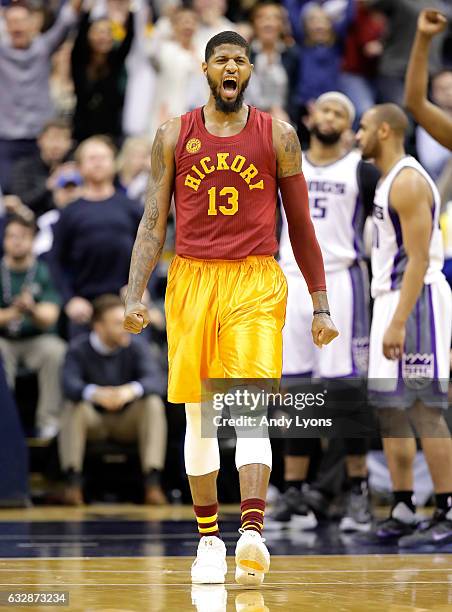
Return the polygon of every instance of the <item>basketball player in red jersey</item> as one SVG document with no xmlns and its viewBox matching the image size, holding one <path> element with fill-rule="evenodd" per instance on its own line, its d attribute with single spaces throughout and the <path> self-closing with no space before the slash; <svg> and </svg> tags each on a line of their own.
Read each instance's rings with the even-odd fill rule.
<svg viewBox="0 0 452 612">
<path fill-rule="evenodd" d="M 273 257 L 276 250 L 275 227 L 277 192 L 279 187 L 286 212 L 293 252 L 311 293 L 314 311 L 312 328 L 313 342 L 319 346 L 329 343 L 338 333 L 329 316 L 322 256 L 315 235 L 309 213 L 307 188 L 301 169 L 301 149 L 296 133 L 290 125 L 243 103 L 243 95 L 252 72 L 247 42 L 235 32 L 221 32 L 207 43 L 203 68 L 212 93 L 206 105 L 162 125 L 157 132 L 152 149 L 151 174 L 145 209 L 132 255 L 125 314 L 125 329 L 137 334 L 150 323 L 146 306 L 141 303 L 143 292 L 163 247 L 171 198 L 174 192 L 176 211 L 176 255 L 169 269 L 166 300 L 169 364 L 168 399 L 175 403 L 185 403 L 187 422 L 185 442 L 185 462 L 201 539 L 191 573 L 193 583 L 223 583 L 226 575 L 225 547 L 218 530 L 216 480 L 220 464 L 217 438 L 201 437 L 201 381 L 214 378 L 249 379 L 280 379 L 282 364 L 282 339 L 287 291 L 285 277 Z M 236 547 L 236 579 L 240 584 L 259 585 L 269 567 L 269 554 L 261 536 L 267 488 L 272 464 L 270 440 L 264 436 L 245 439 L 238 436 L 236 448 L 236 465 L 239 472 L 241 496 L 241 535 Z"/>
<path fill-rule="evenodd" d="M 417 122 L 439 142 L 452 151 L 452 117 L 428 100 L 427 94 L 428 86 L 428 59 L 431 42 L 434 36 L 439 34 L 447 28 L 447 18 L 437 10 L 423 10 L 419 15 L 416 35 L 412 49 L 406 75 L 405 90 L 405 105 L 413 115 Z"/>
</svg>

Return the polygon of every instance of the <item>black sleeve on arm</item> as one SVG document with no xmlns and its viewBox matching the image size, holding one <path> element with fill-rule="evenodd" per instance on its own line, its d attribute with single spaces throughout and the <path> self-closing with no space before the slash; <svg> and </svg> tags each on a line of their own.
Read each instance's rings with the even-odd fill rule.
<svg viewBox="0 0 452 612">
<path fill-rule="evenodd" d="M 361 160 L 358 165 L 357 170 L 357 177 L 360 195 L 366 215 L 367 216 L 371 216 L 373 205 L 376 187 L 380 177 L 380 172 L 373 164 Z"/>
<path fill-rule="evenodd" d="M 115 65 L 117 69 L 121 68 L 127 57 L 132 45 L 135 33 L 135 22 L 133 13 L 130 11 L 125 26 L 126 34 L 120 45 L 112 50 L 111 56 Z"/>
<path fill-rule="evenodd" d="M 90 13 L 84 12 L 81 17 L 77 33 L 71 55 L 71 60 L 72 76 L 74 83 L 76 93 L 82 85 L 83 80 L 86 78 L 86 70 L 90 54 L 88 40 L 88 33 L 90 25 Z"/>
</svg>

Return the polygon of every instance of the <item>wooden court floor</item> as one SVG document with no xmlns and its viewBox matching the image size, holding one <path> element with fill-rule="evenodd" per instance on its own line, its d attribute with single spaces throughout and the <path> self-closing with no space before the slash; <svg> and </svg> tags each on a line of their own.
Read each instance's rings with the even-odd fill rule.
<svg viewBox="0 0 452 612">
<path fill-rule="evenodd" d="M 100 549 L 74 549 L 61 548 L 61 555 L 41 556 L 27 551 L 27 541 L 31 546 L 33 530 L 45 521 L 48 539 L 53 528 L 65 522 L 70 533 L 76 538 L 80 525 L 100 516 L 106 519 L 122 516 L 118 532 L 126 533 L 125 524 L 153 523 L 157 527 L 161 518 L 169 519 L 188 516 L 190 511 L 181 508 L 151 510 L 132 507 L 111 509 L 105 507 L 70 510 L 59 508 L 16 511 L 0 511 L 0 549 L 8 540 L 15 541 L 14 529 L 23 521 L 27 526 L 28 539 L 23 536 L 19 555 L 2 556 L 0 560 L 0 592 L 69 592 L 69 605 L 60 608 L 45 606 L 0 606 L 0 609 L 33 610 L 116 611 L 165 612 L 170 611 L 229 612 L 301 611 L 392 612 L 434 610 L 452 610 L 452 555 L 443 553 L 406 555 L 398 554 L 335 555 L 297 554 L 272 556 L 272 568 L 260 590 L 246 589 L 234 584 L 233 557 L 228 558 L 229 569 L 226 586 L 210 586 L 192 587 L 189 581 L 192 548 L 184 548 L 185 542 L 180 538 L 181 556 L 152 556 L 159 548 L 150 549 L 150 556 L 103 556 Z M 172 533 L 168 521 L 161 537 Z M 230 555 L 234 548 L 227 542 Z M 158 527 L 155 536 L 158 542 Z"/>
</svg>

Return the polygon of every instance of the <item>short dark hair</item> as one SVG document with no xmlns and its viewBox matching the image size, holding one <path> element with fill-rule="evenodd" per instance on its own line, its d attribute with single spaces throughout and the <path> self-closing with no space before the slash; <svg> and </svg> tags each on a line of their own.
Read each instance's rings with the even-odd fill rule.
<svg viewBox="0 0 452 612">
<path fill-rule="evenodd" d="M 71 131 L 71 125 L 66 119 L 57 117 L 47 121 L 42 128 L 39 135 L 43 135 L 47 131 L 54 128 L 57 129 L 66 130 Z"/>
<path fill-rule="evenodd" d="M 393 103 L 376 104 L 372 109 L 375 113 L 378 124 L 387 123 L 392 130 L 400 136 L 404 135 L 409 127 L 409 123 L 407 115 L 401 107 Z"/>
<path fill-rule="evenodd" d="M 213 54 L 216 48 L 217 47 L 224 44 L 230 44 L 242 47 L 245 51 L 248 58 L 250 54 L 250 50 L 248 42 L 239 34 L 233 31 L 224 31 L 211 38 L 208 42 L 206 46 L 205 53 L 205 62 L 207 62 Z"/>
<path fill-rule="evenodd" d="M 250 11 L 249 20 L 253 25 L 258 13 L 261 9 L 274 6 L 279 9 L 282 19 L 283 13 L 283 8 L 281 4 L 276 0 L 261 0 L 255 4 Z"/>
<path fill-rule="evenodd" d="M 29 12 L 31 12 L 31 8 L 29 4 L 26 0 L 16 0 L 10 4 L 6 7 L 6 10 L 14 8 L 23 8 L 27 10 Z"/>
<path fill-rule="evenodd" d="M 106 312 L 114 308 L 120 307 L 122 308 L 124 307 L 123 303 L 121 299 L 118 295 L 112 294 L 105 294 L 98 297 L 93 301 L 92 306 L 93 306 L 92 323 L 94 323 L 102 319 L 102 318 Z"/>
<path fill-rule="evenodd" d="M 17 224 L 28 229 L 35 235 L 37 232 L 37 226 L 34 220 L 30 220 L 23 217 L 17 214 L 14 214 L 7 217 L 4 227 L 5 232 L 8 227 L 13 224 Z"/>
</svg>

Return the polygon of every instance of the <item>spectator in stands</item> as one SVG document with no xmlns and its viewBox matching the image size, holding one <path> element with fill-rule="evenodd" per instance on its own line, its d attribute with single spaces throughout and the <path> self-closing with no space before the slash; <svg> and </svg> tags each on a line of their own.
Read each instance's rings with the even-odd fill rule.
<svg viewBox="0 0 452 612">
<path fill-rule="evenodd" d="M 418 126 L 416 132 L 416 141 L 418 156 L 420 161 L 435 181 L 439 181 L 443 171 L 451 158 L 451 154 L 450 150 L 439 143 L 422 127 Z M 452 118 L 452 70 L 443 70 L 435 75 L 432 79 L 431 88 L 431 98 L 432 102 Z"/>
<path fill-rule="evenodd" d="M 34 243 L 33 251 L 36 256 L 48 259 L 47 254 L 51 251 L 53 244 L 53 233 L 55 224 L 58 222 L 61 212 L 67 205 L 81 197 L 82 193 L 81 187 L 83 182 L 76 166 L 73 162 L 64 163 L 54 171 L 52 179 L 53 188 L 52 193 L 52 198 L 55 205 L 55 208 L 45 213 L 36 220 L 38 231 Z"/>
<path fill-rule="evenodd" d="M 251 62 L 254 66 L 253 77 L 248 88 L 246 98 L 252 104 L 276 117 L 287 121 L 291 118 L 295 123 L 298 118 L 298 108 L 296 100 L 300 50 L 296 46 L 288 47 L 283 43 L 284 22 L 282 6 L 274 2 L 261 2 L 255 6 L 251 16 L 254 29 L 254 39 L 251 44 Z"/>
<path fill-rule="evenodd" d="M 150 169 L 150 158 L 151 144 L 148 139 L 137 137 L 129 137 L 124 143 L 122 148 L 118 156 L 117 165 L 118 170 L 117 175 L 117 183 L 119 190 L 123 191 L 129 198 L 141 201 L 144 205 L 144 200 L 148 182 Z"/>
<path fill-rule="evenodd" d="M 128 56 L 126 65 L 127 73 L 127 82 L 123 114 L 123 132 L 128 136 L 140 136 L 148 132 L 149 126 L 149 111 L 152 106 L 152 101 L 155 94 L 155 71 L 149 61 L 147 50 L 150 42 L 156 30 L 152 23 L 152 11 L 147 0 L 135 0 L 135 30 L 134 43 Z"/>
<path fill-rule="evenodd" d="M 14 195 L 4 195 L 0 189 L 0 235 L 3 235 L 3 229 L 8 215 L 14 215 L 19 216 L 31 222 L 34 222 L 34 215 L 32 211 L 21 202 L 20 198 Z"/>
<path fill-rule="evenodd" d="M 330 17 L 333 22 L 339 21 L 343 18 L 347 8 L 347 0 L 283 0 L 283 4 L 287 11 L 292 30 L 296 40 L 301 41 L 303 34 L 303 17 L 302 19 L 303 11 L 307 4 L 315 4 L 322 7 L 326 14 Z"/>
<path fill-rule="evenodd" d="M 119 142 L 122 132 L 122 113 L 124 102 L 124 87 L 121 81 L 125 74 L 125 62 L 131 47 L 134 35 L 134 21 L 132 12 L 129 12 L 125 27 L 125 36 L 121 42 L 115 45 L 112 30 L 112 25 L 109 19 L 103 18 L 90 22 L 90 13 L 84 11 L 72 52 L 72 73 L 77 101 L 74 118 L 74 136 L 78 143 L 94 134 L 108 134 Z"/>
<path fill-rule="evenodd" d="M 196 33 L 196 38 L 195 42 L 198 54 L 204 55 L 205 48 L 208 41 L 214 36 L 224 30 L 235 30 L 235 24 L 225 17 L 227 9 L 227 0 L 193 0 L 193 8 L 197 15 L 199 22 L 199 26 Z"/>
<path fill-rule="evenodd" d="M 66 158 L 72 146 L 71 131 L 70 125 L 63 119 L 54 119 L 45 124 L 37 140 L 39 152 L 29 157 L 24 158 L 16 162 L 12 170 L 11 189 L 12 193 L 18 196 L 24 204 L 30 208 L 37 217 L 54 208 L 52 192 L 54 179 L 53 172 Z"/>
<path fill-rule="evenodd" d="M 142 206 L 116 191 L 113 182 L 115 174 L 115 148 L 106 136 L 95 136 L 81 143 L 76 152 L 76 158 L 83 181 L 82 197 L 71 204 L 61 212 L 60 218 L 54 228 L 54 241 L 51 257 L 52 270 L 62 293 L 65 304 L 65 311 L 72 324 L 70 332 L 73 335 L 80 332 L 79 326 L 87 326 L 92 314 L 91 300 L 105 293 L 119 294 L 120 289 L 128 282 L 128 272 L 129 262 L 135 237 L 142 213 Z"/>
<path fill-rule="evenodd" d="M 404 79 L 412 42 L 416 31 L 417 18 L 421 10 L 428 7 L 435 8 L 445 8 L 445 4 L 440 0 L 396 0 L 365 0 L 369 6 L 383 12 L 387 17 L 387 31 L 384 43 L 383 52 L 379 66 L 378 87 L 379 98 L 383 102 L 392 102 L 402 106 L 404 93 Z M 430 73 L 438 72 L 441 67 L 441 49 L 444 38 L 444 33 L 433 39 L 430 60 Z"/>
<path fill-rule="evenodd" d="M 195 35 L 198 25 L 196 14 L 192 10 L 185 8 L 179 8 L 172 14 L 171 21 L 173 36 L 171 40 L 159 39 L 153 41 L 149 50 L 149 57 L 157 72 L 157 80 L 155 88 L 155 94 L 151 117 L 150 135 L 153 137 L 159 125 L 170 118 L 180 115 L 201 104 L 199 96 L 204 95 L 206 86 L 204 76 L 201 70 L 204 52 L 195 43 Z"/>
<path fill-rule="evenodd" d="M 146 343 L 124 331 L 123 324 L 124 307 L 120 298 L 113 295 L 103 295 L 93 302 L 93 329 L 89 336 L 79 337 L 70 344 L 63 370 L 63 383 L 65 396 L 68 402 L 64 409 L 59 440 L 59 450 L 61 465 L 67 476 L 67 484 L 64 501 L 68 504 L 78 505 L 83 503 L 81 477 L 86 441 L 112 439 L 121 442 L 138 441 L 141 462 L 145 483 L 145 502 L 151 504 L 164 504 L 166 500 L 160 485 L 160 476 L 165 460 L 167 430 L 164 406 L 160 396 L 164 391 L 165 384 Z"/>
<path fill-rule="evenodd" d="M 6 223 L 3 246 L 4 256 L 0 265 L 0 350 L 4 363 L 9 386 L 14 388 L 16 374 L 19 361 L 29 369 L 37 372 L 39 389 L 37 412 L 37 421 L 38 435 L 43 438 L 51 438 L 57 433 L 62 402 L 60 373 L 65 351 L 65 344 L 55 333 L 55 327 L 60 311 L 60 298 L 54 286 L 45 263 L 35 259 L 32 250 L 35 233 L 35 224 L 18 217 L 10 217 Z"/>
<path fill-rule="evenodd" d="M 366 0 L 356 0 L 356 17 L 349 29 L 345 42 L 344 60 L 340 77 L 340 88 L 352 101 L 356 109 L 356 115 L 354 127 L 358 127 L 360 118 L 365 111 L 376 103 L 377 89 L 376 76 L 377 78 L 378 61 L 383 51 L 382 38 L 385 26 L 385 21 L 383 16 L 368 8 Z"/>
<path fill-rule="evenodd" d="M 303 19 L 303 26 L 301 36 L 302 44 L 300 62 L 300 73 L 298 83 L 298 100 L 301 105 L 309 109 L 315 99 L 327 91 L 339 89 L 339 77 L 344 41 L 348 28 L 354 17 L 354 0 L 347 0 L 346 12 L 341 20 L 334 23 L 330 17 L 323 8 L 313 3 L 307 5 L 302 15 Z"/>
<path fill-rule="evenodd" d="M 0 37 L 0 82 L 1 86 L 0 105 L 0 185 L 6 194 L 8 191 L 12 164 L 19 159 L 33 154 L 36 150 L 36 139 L 46 122 L 53 114 L 49 91 L 49 79 L 51 64 L 51 55 L 65 39 L 70 28 L 74 25 L 83 0 L 70 0 L 62 9 L 53 27 L 44 34 L 33 37 L 33 22 L 30 11 L 26 4 L 20 1 L 5 9 L 6 30 L 9 36 L 9 42 Z"/>
</svg>

